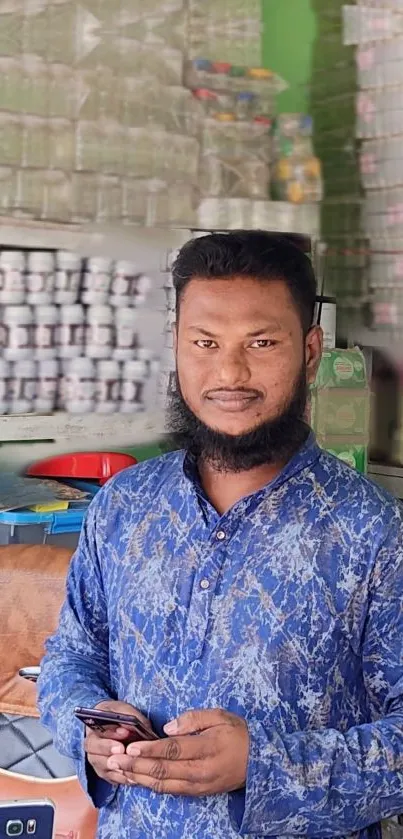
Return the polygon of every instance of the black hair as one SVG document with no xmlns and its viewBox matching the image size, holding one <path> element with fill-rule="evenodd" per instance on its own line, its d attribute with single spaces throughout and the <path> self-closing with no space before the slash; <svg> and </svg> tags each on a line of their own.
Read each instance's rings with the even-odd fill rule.
<svg viewBox="0 0 403 839">
<path fill-rule="evenodd" d="M 308 332 L 313 323 L 316 294 L 316 280 L 311 260 L 298 243 L 299 237 L 295 237 L 257 230 L 240 230 L 226 233 L 214 233 L 190 240 L 182 247 L 172 268 L 173 284 L 176 291 L 176 307 L 178 316 L 182 296 L 188 284 L 196 277 L 210 279 L 240 277 L 246 277 L 269 281 L 276 279 L 284 281 L 299 313 L 304 333 Z"/>
</svg>

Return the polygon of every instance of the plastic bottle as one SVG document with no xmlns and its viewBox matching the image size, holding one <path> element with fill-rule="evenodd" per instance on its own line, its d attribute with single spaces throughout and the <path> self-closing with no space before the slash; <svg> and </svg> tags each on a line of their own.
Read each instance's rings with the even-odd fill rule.
<svg viewBox="0 0 403 839">
<path fill-rule="evenodd" d="M 95 366 L 92 360 L 84 357 L 72 359 L 68 367 L 64 382 L 64 390 L 65 406 L 68 413 L 73 414 L 86 414 L 94 411 L 95 403 Z"/>
<path fill-rule="evenodd" d="M 44 360 L 56 358 L 57 352 L 57 328 L 59 317 L 59 313 L 57 307 L 53 305 L 39 306 L 35 308 L 33 312 L 34 318 L 34 324 L 33 328 L 35 355 L 36 360 Z"/>
<path fill-rule="evenodd" d="M 25 303 L 25 277 L 24 273 L 25 263 L 24 254 L 20 251 L 2 251 L 0 254 L 0 305 L 19 305 Z"/>
<path fill-rule="evenodd" d="M 37 385 L 36 394 L 34 402 L 34 409 L 36 413 L 48 414 L 53 412 L 56 406 L 59 374 L 59 363 L 55 360 L 43 360 L 38 362 L 37 371 Z"/>
<path fill-rule="evenodd" d="M 10 414 L 23 414 L 33 412 L 37 383 L 37 366 L 35 362 L 31 360 L 20 360 L 11 365 L 11 369 L 9 383 L 10 405 Z"/>
<path fill-rule="evenodd" d="M 111 284 L 110 301 L 110 305 L 117 308 L 133 306 L 137 291 L 138 279 L 139 273 L 134 263 L 122 260 L 116 263 L 114 269 Z"/>
<path fill-rule="evenodd" d="M 0 357 L 0 414 L 3 415 L 8 413 L 9 409 L 9 388 L 10 366 L 8 362 L 4 359 Z"/>
<path fill-rule="evenodd" d="M 9 361 L 17 361 L 31 358 L 33 353 L 32 327 L 33 319 L 32 311 L 29 306 L 5 306 L 3 313 L 3 322 L 5 330 L 5 335 L 4 340 L 5 344 L 4 355 L 5 359 Z"/>
<path fill-rule="evenodd" d="M 101 257 L 93 257 L 88 260 L 84 277 L 83 283 L 82 302 L 86 305 L 104 305 L 108 302 L 111 279 L 112 260 Z"/>
<path fill-rule="evenodd" d="M 95 407 L 96 413 L 103 414 L 111 414 L 119 410 L 119 405 L 121 381 L 121 373 L 118 361 L 101 361 L 97 363 L 95 393 Z"/>
<path fill-rule="evenodd" d="M 81 257 L 74 253 L 67 251 L 58 251 L 56 255 L 56 269 L 54 302 L 60 305 L 73 305 L 78 301 L 81 273 Z"/>
<path fill-rule="evenodd" d="M 86 331 L 86 353 L 89 358 L 96 359 L 110 359 L 112 355 L 114 340 L 114 335 L 113 312 L 109 306 L 103 305 L 96 305 L 88 308 L 86 320 L 87 320 Z"/>
<path fill-rule="evenodd" d="M 61 359 L 69 359 L 76 358 L 82 354 L 84 346 L 84 308 L 79 304 L 74 305 L 65 306 L 60 309 L 60 325 L 58 329 L 58 354 Z"/>
<path fill-rule="evenodd" d="M 124 363 L 122 373 L 122 381 L 120 411 L 125 414 L 137 413 L 145 409 L 143 400 L 144 392 L 144 384 L 147 378 L 147 366 L 146 362 L 139 360 L 129 361 Z"/>
<path fill-rule="evenodd" d="M 113 351 L 113 358 L 118 361 L 134 360 L 139 341 L 138 329 L 139 331 L 139 318 L 138 314 L 134 309 L 122 308 L 118 308 L 115 312 L 115 347 Z"/>
<path fill-rule="evenodd" d="M 54 257 L 52 252 L 33 251 L 28 254 L 27 267 L 27 302 L 31 305 L 35 306 L 42 305 L 50 305 L 53 301 L 55 276 L 54 269 Z"/>
</svg>

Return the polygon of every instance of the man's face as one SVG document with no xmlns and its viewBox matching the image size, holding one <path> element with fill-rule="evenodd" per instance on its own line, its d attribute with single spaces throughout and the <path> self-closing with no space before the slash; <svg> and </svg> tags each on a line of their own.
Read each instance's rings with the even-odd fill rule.
<svg viewBox="0 0 403 839">
<path fill-rule="evenodd" d="M 198 419 L 211 429 L 229 435 L 243 435 L 265 423 L 274 421 L 282 415 L 292 399 L 304 368 L 308 384 L 314 380 L 321 353 L 321 329 L 313 328 L 305 339 L 298 311 L 284 282 L 280 280 L 261 281 L 251 278 L 235 277 L 230 279 L 210 279 L 196 278 L 189 283 L 182 298 L 176 336 L 177 371 L 181 393 L 189 408 Z"/>
</svg>

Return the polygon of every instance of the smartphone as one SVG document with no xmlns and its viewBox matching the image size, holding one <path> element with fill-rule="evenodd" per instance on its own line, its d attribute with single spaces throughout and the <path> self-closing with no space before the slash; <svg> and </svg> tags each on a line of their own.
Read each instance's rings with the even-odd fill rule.
<svg viewBox="0 0 403 839">
<path fill-rule="evenodd" d="M 24 667 L 19 670 L 19 676 L 29 681 L 36 683 L 40 675 L 41 670 L 40 666 L 32 666 L 30 667 Z"/>
<path fill-rule="evenodd" d="M 126 742 L 135 742 L 141 740 L 160 740 L 159 736 L 154 732 L 145 727 L 141 720 L 134 715 L 121 714 L 106 710 L 77 707 L 75 710 L 75 716 L 90 729 L 96 731 L 107 732 L 109 727 L 113 727 L 120 726 L 128 729 L 130 734 Z"/>
<path fill-rule="evenodd" d="M 37 800 L 17 800 L 5 802 L 0 801 L 0 839 L 7 839 L 10 837 L 23 837 L 23 839 L 27 839 L 27 837 L 36 837 L 36 839 L 53 839 L 54 835 L 55 806 L 51 800 L 47 799 L 41 799 Z"/>
</svg>

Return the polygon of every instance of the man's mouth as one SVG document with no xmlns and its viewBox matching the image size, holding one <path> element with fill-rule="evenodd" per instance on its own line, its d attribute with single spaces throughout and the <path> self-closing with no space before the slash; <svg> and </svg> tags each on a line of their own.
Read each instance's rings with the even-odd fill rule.
<svg viewBox="0 0 403 839">
<path fill-rule="evenodd" d="M 208 401 L 213 403 L 215 407 L 227 412 L 232 413 L 240 412 L 248 410 L 256 401 L 260 399 L 260 394 L 253 391 L 223 391 L 210 392 L 206 397 Z"/>
</svg>

